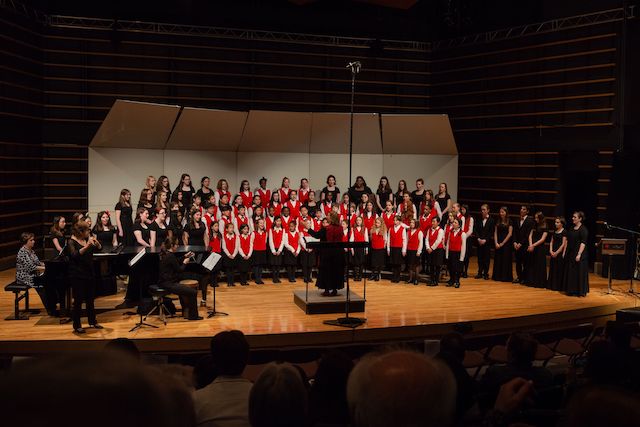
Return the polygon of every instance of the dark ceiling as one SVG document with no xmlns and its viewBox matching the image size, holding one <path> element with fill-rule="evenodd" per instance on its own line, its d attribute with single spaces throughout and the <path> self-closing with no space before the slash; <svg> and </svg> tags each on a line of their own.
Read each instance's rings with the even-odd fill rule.
<svg viewBox="0 0 640 427">
<path fill-rule="evenodd" d="M 428 40 L 441 39 L 560 17 L 569 16 L 621 6 L 623 0 L 591 0 L 569 1 L 545 0 L 181 0 L 177 1 L 155 0 L 26 0 L 27 3 L 50 14 L 113 18 L 256 29 L 279 31 L 412 40 Z"/>
</svg>

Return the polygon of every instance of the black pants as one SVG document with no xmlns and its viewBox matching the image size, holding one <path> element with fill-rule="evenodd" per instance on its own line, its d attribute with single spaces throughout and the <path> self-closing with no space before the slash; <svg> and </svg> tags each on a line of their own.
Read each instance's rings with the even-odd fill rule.
<svg viewBox="0 0 640 427">
<path fill-rule="evenodd" d="M 73 301 L 72 317 L 74 329 L 81 327 L 81 307 L 83 302 L 85 303 L 89 325 L 95 325 L 97 322 L 94 304 L 95 294 L 95 284 L 93 278 L 80 278 L 70 277 L 68 279 L 72 289 Z"/>
<path fill-rule="evenodd" d="M 521 281 L 525 279 L 526 275 L 525 269 L 527 268 L 528 257 L 527 248 L 527 244 L 523 243 L 519 250 L 515 250 L 515 264 L 517 279 Z"/>
<path fill-rule="evenodd" d="M 478 245 L 477 249 L 478 259 L 478 275 L 487 276 L 489 275 L 490 261 L 490 242 L 488 239 L 484 245 Z"/>
<path fill-rule="evenodd" d="M 460 261 L 460 252 L 449 252 L 449 259 L 450 279 L 450 283 L 459 283 L 463 267 L 463 261 Z"/>
<path fill-rule="evenodd" d="M 166 289 L 179 296 L 184 315 L 186 310 L 188 313 L 188 318 L 193 319 L 198 317 L 197 298 L 197 289 L 193 288 L 177 283 L 164 283 L 163 286 Z"/>
</svg>

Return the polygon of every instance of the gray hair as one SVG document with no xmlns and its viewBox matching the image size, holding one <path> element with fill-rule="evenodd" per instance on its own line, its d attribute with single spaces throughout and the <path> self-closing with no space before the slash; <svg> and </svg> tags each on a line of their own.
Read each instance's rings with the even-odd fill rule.
<svg viewBox="0 0 640 427">
<path fill-rule="evenodd" d="M 249 397 L 249 419 L 251 426 L 256 427 L 268 426 L 295 427 L 305 425 L 306 421 L 308 403 L 307 398 L 307 392 L 300 374 L 296 368 L 288 363 L 278 363 L 272 362 L 264 369 L 254 384 Z"/>
<path fill-rule="evenodd" d="M 456 384 L 453 375 L 447 366 L 435 359 L 427 359 L 423 354 L 407 351 L 393 351 L 388 353 L 368 355 L 358 363 L 350 375 L 347 386 L 347 397 L 353 427 L 414 426 L 450 426 L 455 408 Z"/>
</svg>

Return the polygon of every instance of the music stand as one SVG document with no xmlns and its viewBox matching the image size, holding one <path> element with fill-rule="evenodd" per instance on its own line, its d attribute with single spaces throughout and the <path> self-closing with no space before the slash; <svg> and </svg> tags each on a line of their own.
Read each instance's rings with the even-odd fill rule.
<svg viewBox="0 0 640 427">
<path fill-rule="evenodd" d="M 158 328 L 158 326 L 147 323 L 144 321 L 145 319 L 143 312 L 140 305 L 137 310 L 139 315 L 139 321 L 128 332 L 133 332 L 145 326 L 153 328 Z M 145 256 L 146 252 L 146 248 L 143 247 L 129 262 L 129 267 L 133 267 Z M 139 283 L 139 304 L 141 304 L 143 299 L 143 294 L 142 287 Z"/>
<path fill-rule="evenodd" d="M 211 272 L 220 261 L 221 257 L 218 253 L 212 252 L 202 264 L 202 266 Z M 212 286 L 213 290 L 213 304 L 212 308 L 208 313 L 207 318 L 211 318 L 217 316 L 228 316 L 229 314 L 225 312 L 217 311 L 216 308 L 216 286 Z"/>
<path fill-rule="evenodd" d="M 621 255 L 625 255 L 626 251 L 626 247 L 627 239 L 602 238 L 600 242 L 601 248 L 601 254 L 604 256 L 608 256 L 609 260 L 608 267 L 608 286 L 607 290 L 604 294 L 613 294 L 614 292 L 612 285 L 612 272 L 613 256 Z"/>
<path fill-rule="evenodd" d="M 605 222 L 605 225 L 608 230 L 616 230 L 628 233 L 631 238 L 631 248 L 633 252 L 632 257 L 632 263 L 636 264 L 635 266 L 631 266 L 630 272 L 630 282 L 628 292 L 633 294 L 637 294 L 636 293 L 633 288 L 633 283 L 634 277 L 637 267 L 638 256 L 637 249 L 637 239 L 639 235 L 640 237 L 640 232 L 621 227 L 616 226 Z"/>
</svg>

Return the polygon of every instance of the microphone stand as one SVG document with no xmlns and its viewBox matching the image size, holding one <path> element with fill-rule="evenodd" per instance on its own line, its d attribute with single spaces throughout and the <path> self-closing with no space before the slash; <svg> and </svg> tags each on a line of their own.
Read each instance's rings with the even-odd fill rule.
<svg viewBox="0 0 640 427">
<path fill-rule="evenodd" d="M 630 282 L 628 292 L 633 294 L 637 293 L 634 290 L 633 285 L 634 275 L 638 266 L 638 262 L 637 245 L 636 240 L 639 235 L 640 237 L 640 232 L 617 226 L 609 224 L 604 224 L 608 230 L 616 230 L 628 233 L 630 236 L 632 255 L 632 264 L 630 272 Z"/>
<path fill-rule="evenodd" d="M 350 126 L 349 149 L 349 190 L 352 186 L 352 172 L 353 150 L 353 133 L 354 111 L 355 82 L 356 76 L 360 71 L 362 64 L 358 61 L 352 61 L 345 67 L 351 70 L 351 90 L 350 113 Z M 350 317 L 350 290 L 349 267 L 349 257 L 347 257 L 346 293 L 345 306 L 345 317 L 343 317 L 333 320 L 324 321 L 325 324 L 351 328 L 355 328 L 365 323 L 367 319 L 354 317 Z M 348 226 L 348 238 L 350 238 L 351 232 L 351 222 L 349 217 L 347 222 Z"/>
</svg>

